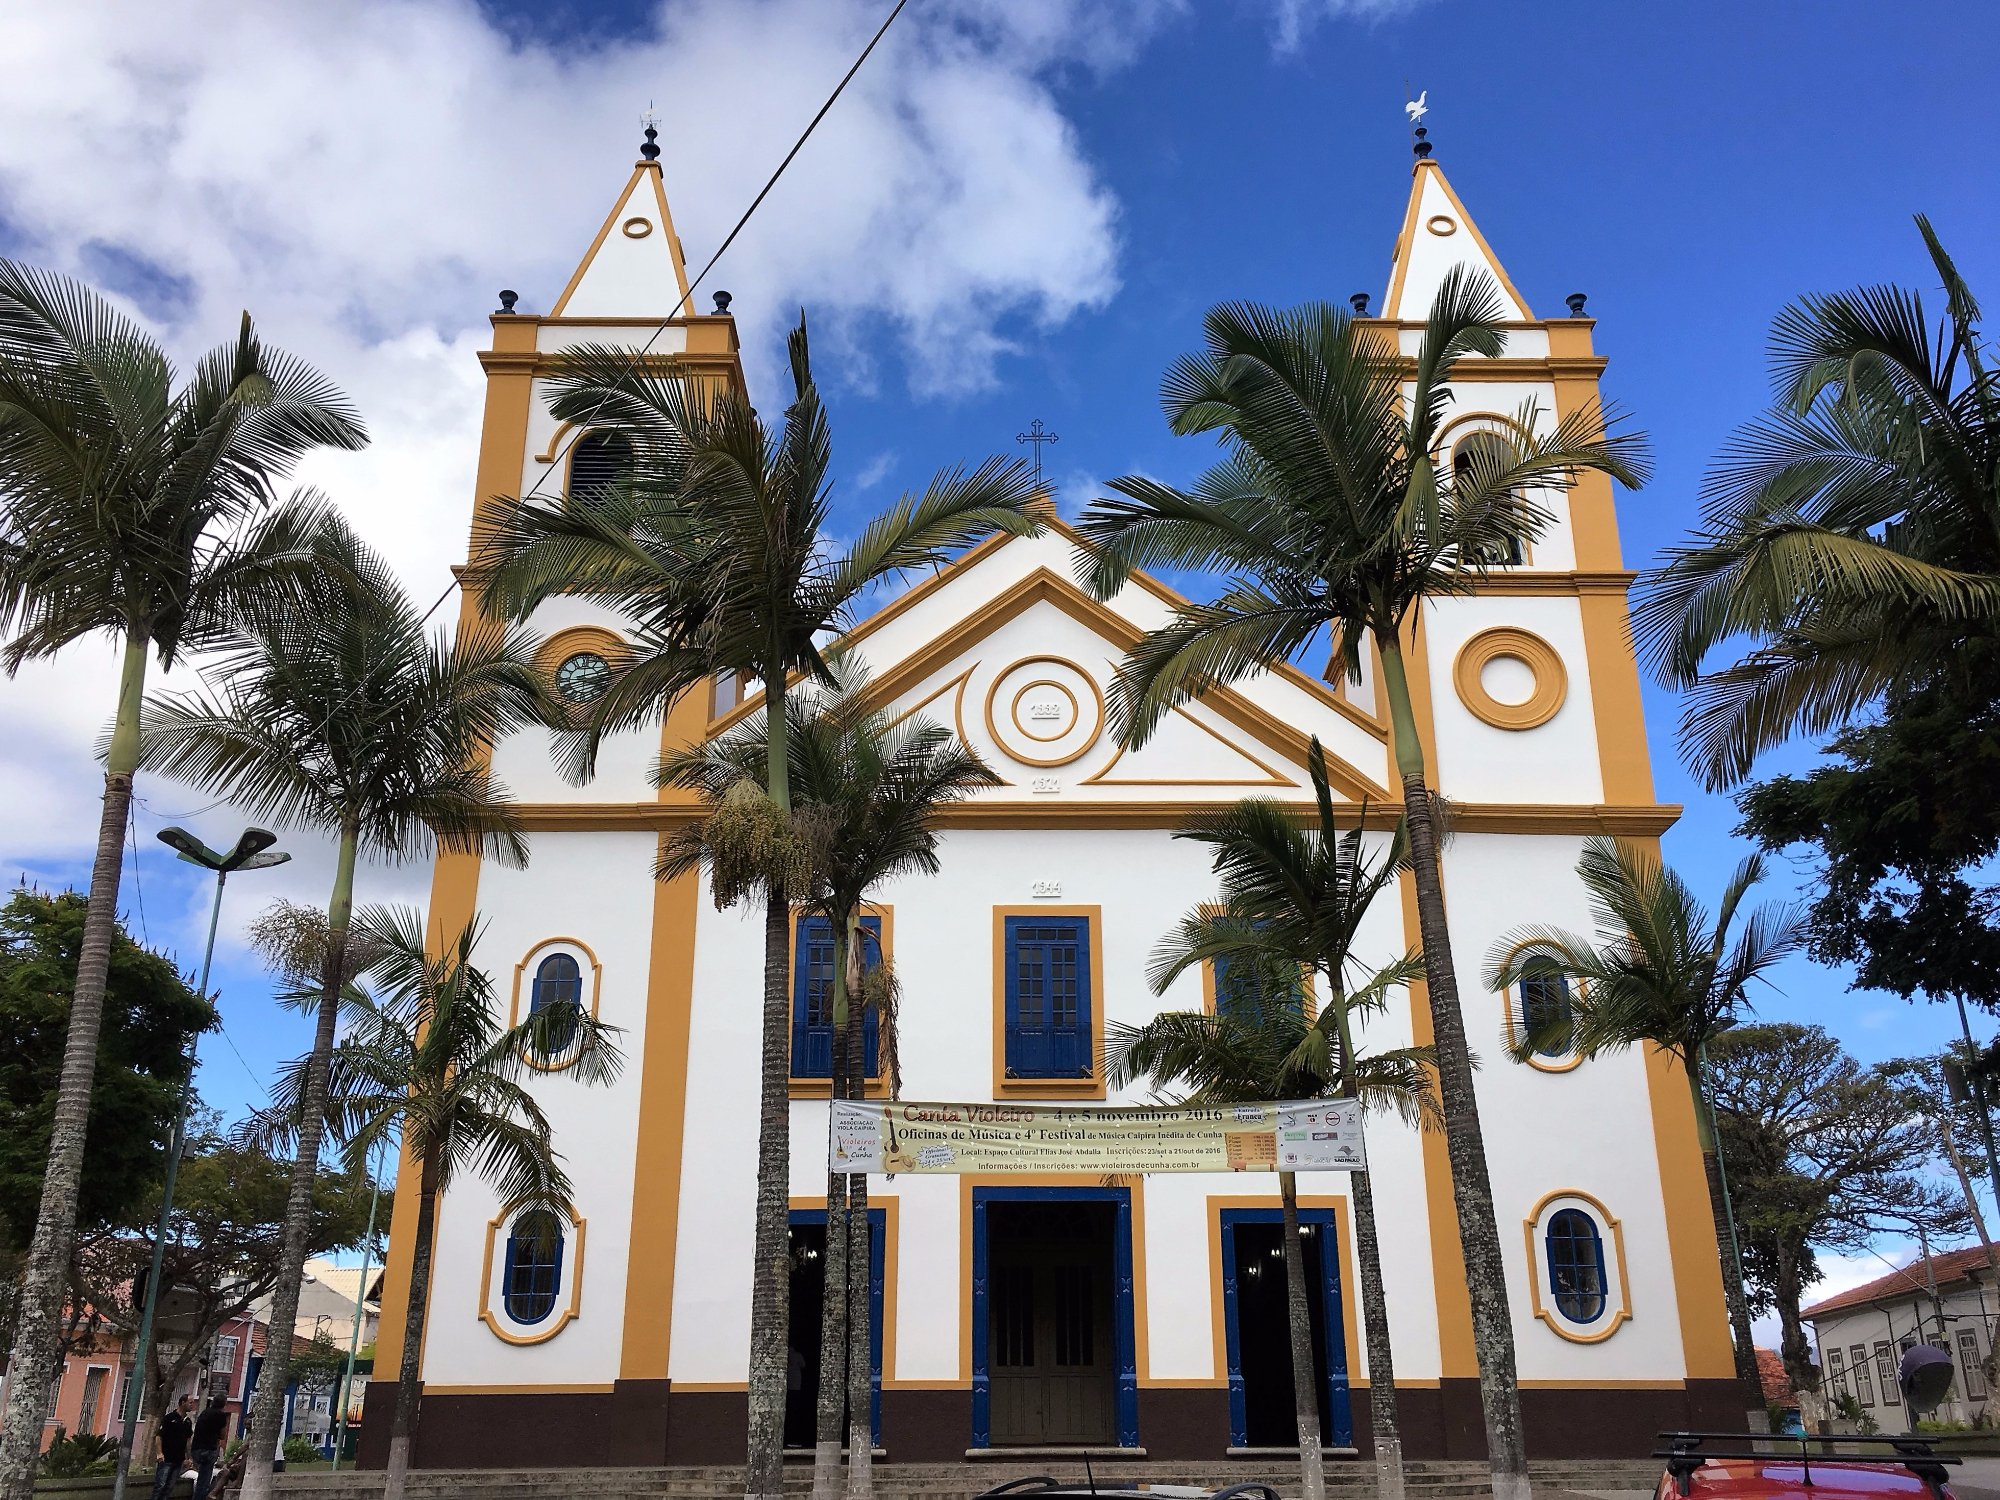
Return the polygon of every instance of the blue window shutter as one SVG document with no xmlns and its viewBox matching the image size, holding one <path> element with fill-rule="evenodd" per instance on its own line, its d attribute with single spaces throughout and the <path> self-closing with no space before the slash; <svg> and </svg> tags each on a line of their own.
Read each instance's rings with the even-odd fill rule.
<svg viewBox="0 0 2000 1500">
<path fill-rule="evenodd" d="M 1094 1066 L 1088 921 L 1080 917 L 1023 917 L 1006 917 L 1005 1059 L 1008 1075 L 1021 1078 L 1073 1078 L 1090 1076 Z"/>
<path fill-rule="evenodd" d="M 792 1077 L 800 1078 L 831 1078 L 834 1049 L 832 1017 L 834 942 L 832 926 L 824 917 L 800 915 L 796 920 L 793 983 Z M 864 1044 L 866 1075 L 872 1078 L 879 1073 L 879 1023 L 872 1010 L 864 1019 Z M 871 969 L 880 962 L 881 917 L 865 916 L 861 919 L 867 945 L 863 963 Z"/>
</svg>

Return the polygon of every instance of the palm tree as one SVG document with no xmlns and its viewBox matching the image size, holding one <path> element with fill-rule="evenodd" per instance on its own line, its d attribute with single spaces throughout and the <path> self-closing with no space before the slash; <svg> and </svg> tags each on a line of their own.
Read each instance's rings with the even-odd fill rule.
<svg viewBox="0 0 2000 1500">
<path fill-rule="evenodd" d="M 1574 1053 L 1583 1058 L 1645 1044 L 1680 1059 L 1690 1083 L 1732 1330 L 1737 1377 L 1754 1421 L 1762 1418 L 1761 1385 L 1730 1218 L 1713 1112 L 1703 1078 L 1706 1047 L 1749 1007 L 1748 989 L 1803 941 L 1803 917 L 1796 906 L 1767 904 L 1750 911 L 1732 945 L 1731 930 L 1744 897 L 1765 875 L 1761 854 L 1740 861 L 1712 919 L 1683 879 L 1651 853 L 1606 837 L 1588 839 L 1577 867 L 1599 929 L 1597 944 L 1555 927 L 1523 927 L 1500 939 L 1489 956 L 1485 977 L 1490 989 L 1515 993 L 1526 979 L 1561 978 L 1570 990 L 1565 1004 L 1521 1008 L 1512 1018 L 1510 1050 L 1519 1061 L 1539 1053 Z"/>
<path fill-rule="evenodd" d="M 1457 366 L 1464 357 L 1503 352 L 1502 302 L 1488 275 L 1453 271 L 1441 284 L 1414 362 L 1400 356 L 1391 335 L 1371 330 L 1323 303 L 1286 311 L 1224 303 L 1206 315 L 1206 350 L 1174 362 L 1163 383 L 1163 406 L 1176 433 L 1216 432 L 1228 455 L 1186 492 L 1138 475 L 1115 481 L 1079 522 L 1092 545 L 1077 566 L 1098 597 L 1110 597 L 1136 567 L 1219 569 L 1227 579 L 1215 601 L 1186 604 L 1132 647 L 1113 684 L 1114 712 L 1126 744 L 1141 743 L 1175 702 L 1295 656 L 1328 630 L 1347 673 L 1356 674 L 1365 645 L 1378 651 L 1403 797 L 1455 1200 L 1478 1358 L 1489 1456 L 1499 1500 L 1526 1500 L 1528 1485 L 1505 1276 L 1449 940 L 1431 790 L 1407 680 L 1403 649 L 1427 597 L 1470 592 L 1494 561 L 1539 534 L 1552 517 L 1533 493 L 1567 490 L 1584 471 L 1602 471 L 1635 486 L 1645 470 L 1642 438 L 1608 433 L 1600 410 L 1579 408 L 1534 438 L 1541 415 L 1533 406 L 1443 476 L 1435 456 Z"/>
<path fill-rule="evenodd" d="M 1111 1077 L 1123 1084 L 1148 1075 L 1157 1087 L 1182 1085 L 1190 1103 L 1212 1104 L 1335 1097 L 1396 1109 L 1408 1120 L 1436 1112 L 1424 1067 L 1434 1059 L 1428 1046 L 1363 1054 L 1355 1044 L 1354 1021 L 1384 1008 L 1393 991 L 1420 976 L 1423 964 L 1414 953 L 1356 981 L 1354 943 L 1369 906 L 1397 878 L 1404 853 L 1400 834 L 1383 859 L 1367 859 L 1359 827 L 1342 834 L 1336 824 L 1322 747 L 1313 739 L 1309 764 L 1316 796 L 1317 821 L 1302 827 L 1291 810 L 1271 799 L 1250 798 L 1175 835 L 1208 845 L 1222 888 L 1220 904 L 1187 914 L 1155 951 L 1148 974 L 1156 995 L 1204 962 L 1217 967 L 1214 1014 L 1166 1013 L 1139 1027 L 1110 1026 Z M 1391 1343 L 1371 1182 L 1364 1170 L 1349 1178 L 1363 1307 L 1378 1497 L 1401 1500 L 1404 1478 Z M 1304 1265 L 1297 1224 L 1295 1173 L 1280 1172 L 1294 1382 L 1304 1493 L 1311 1500 L 1325 1493 Z M 1308 1018 L 1301 974 L 1325 984 L 1326 1005 Z"/>
<path fill-rule="evenodd" d="M 559 1220 L 570 1214 L 571 1187 L 552 1143 L 550 1123 L 522 1079 L 530 1057 L 574 1057 L 569 1075 L 586 1086 L 612 1082 L 623 1062 L 607 1027 L 572 999 L 548 1005 L 518 1024 L 506 1025 L 489 976 L 471 962 L 479 931 L 470 922 L 434 956 L 426 947 L 423 913 L 410 909 L 371 908 L 359 914 L 354 925 L 376 955 L 366 974 L 382 986 L 379 996 L 350 986 L 341 997 L 345 1027 L 323 1084 L 328 1129 L 354 1170 L 365 1171 L 370 1155 L 383 1143 L 398 1142 L 416 1169 L 418 1210 L 411 1250 L 411 1277 L 384 1492 L 385 1500 L 403 1500 L 413 1445 L 437 1203 L 461 1172 L 469 1169 L 493 1185 L 508 1210 L 543 1211 Z M 294 1142 L 311 1085 L 311 1058 L 287 1068 L 274 1088 L 272 1105 L 251 1120 L 251 1133 L 278 1145 Z M 317 987 L 300 997 L 316 1007 Z"/>
<path fill-rule="evenodd" d="M 282 826 L 322 829 L 337 838 L 337 858 L 319 982 L 315 1039 L 301 1084 L 299 1139 L 271 1325 L 290 1327 L 300 1284 L 340 990 L 346 973 L 356 862 L 363 852 L 394 863 L 427 857 L 438 847 L 520 865 L 527 852 L 501 787 L 488 775 L 486 751 L 501 735 L 552 712 L 527 639 L 519 633 L 479 624 L 462 627 L 455 642 L 427 636 L 424 621 L 381 559 L 336 522 L 320 547 L 322 575 L 310 608 L 243 618 L 217 657 L 218 697 L 191 692 L 149 699 L 143 716 L 144 766 L 208 790 Z M 251 1500 L 267 1497 L 291 1349 L 280 1339 L 267 1356 L 250 1434 L 244 1494 Z"/>
<path fill-rule="evenodd" d="M 603 736 L 656 720 L 670 702 L 725 675 L 746 674 L 764 685 L 768 770 L 761 787 L 746 785 L 730 806 L 747 847 L 765 850 L 765 865 L 718 895 L 732 901 L 757 891 L 765 896 L 765 957 L 746 1493 L 774 1500 L 781 1494 L 787 1335 L 788 1012 L 789 898 L 783 871 L 794 862 L 788 726 L 792 677 L 828 678 L 820 641 L 845 629 L 879 583 L 940 562 L 993 532 L 1030 533 L 1040 525 L 1027 508 L 1036 491 L 1026 465 L 993 459 L 970 471 L 951 469 L 867 524 L 851 547 L 837 550 L 827 532 L 831 500 L 831 428 L 811 374 L 804 319 L 789 337 L 794 399 L 774 432 L 741 396 L 676 373 L 649 373 L 624 349 L 596 346 L 573 351 L 551 383 L 553 416 L 626 435 L 635 456 L 630 480 L 545 503 L 523 500 L 494 507 L 474 554 L 486 608 L 522 620 L 551 596 L 572 594 L 615 607 L 632 622 L 634 647 L 578 729 L 558 741 L 561 760 L 579 778 L 589 775 Z"/>
<path fill-rule="evenodd" d="M 901 875 L 938 873 L 938 814 L 996 778 L 947 728 L 915 715 L 898 719 L 871 704 L 872 688 L 859 661 L 828 655 L 835 686 L 806 693 L 787 722 L 794 809 L 806 835 L 811 870 L 803 909 L 826 920 L 832 932 L 831 1019 L 836 1043 L 831 1091 L 833 1098 L 861 1096 L 867 1075 L 863 1011 L 876 1010 L 884 1071 L 894 1069 L 887 956 L 868 964 L 864 911 L 869 891 Z M 819 1497 L 836 1494 L 843 1406 L 847 1412 L 848 1495 L 861 1498 L 872 1492 L 872 1380 L 867 1175 L 830 1174 L 814 1488 Z M 663 759 L 659 772 L 661 784 L 697 788 L 712 805 L 720 805 L 740 786 L 761 787 L 768 772 L 767 731 L 759 715 L 717 740 Z M 660 873 L 670 879 L 717 855 L 706 825 L 695 825 L 669 838 Z"/>
<path fill-rule="evenodd" d="M 280 596 L 323 512 L 313 503 L 278 503 L 272 486 L 315 446 L 359 448 L 367 439 L 359 418 L 338 390 L 309 367 L 260 342 L 246 313 L 235 340 L 205 355 L 184 383 L 157 342 L 89 288 L 58 276 L 0 259 L 0 626 L 7 672 L 100 632 L 120 643 L 121 680 L 106 758 L 102 811 L 42 1197 L 23 1279 L 10 1370 L 53 1371 L 73 1240 L 85 1133 L 139 743 L 138 720 L 149 655 L 169 669 L 183 651 L 203 649 L 236 608 Z M 14 1381 L 0 1428 L 0 1496 L 26 1500 L 42 1433 L 44 1384 L 38 1377 Z"/>
<path fill-rule="evenodd" d="M 1916 220 L 1944 289 L 1946 314 L 1934 333 L 1919 292 L 1888 285 L 1807 297 L 1778 315 L 1770 339 L 1778 402 L 1768 415 L 1744 428 L 1708 478 L 1701 529 L 1642 583 L 1634 636 L 1663 679 L 1689 691 L 1680 736 L 1691 765 L 1711 789 L 1740 781 L 1759 754 L 1798 730 L 1818 734 L 1842 725 L 1884 693 L 1925 685 L 1951 668 L 1957 646 L 2000 629 L 2000 374 L 1987 366 L 1978 332 L 1979 307 L 1925 218 Z M 1708 671 L 1708 657 L 1741 636 L 1753 647 L 1734 664 Z"/>
</svg>

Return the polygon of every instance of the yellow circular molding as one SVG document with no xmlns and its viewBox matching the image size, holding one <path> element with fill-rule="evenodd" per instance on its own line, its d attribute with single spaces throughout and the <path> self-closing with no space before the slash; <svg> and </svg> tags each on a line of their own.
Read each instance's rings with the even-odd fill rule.
<svg viewBox="0 0 2000 1500">
<path fill-rule="evenodd" d="M 1494 727 L 1515 731 L 1532 729 L 1547 722 L 1559 711 L 1566 697 L 1566 673 L 1559 655 L 1544 639 L 1511 625 L 1481 631 L 1462 646 L 1454 663 L 1454 684 L 1460 700 L 1475 717 Z M 1502 657 L 1519 661 L 1531 671 L 1535 686 L 1528 699 L 1519 703 L 1503 703 L 1486 691 L 1481 675 L 1489 662 Z"/>
<path fill-rule="evenodd" d="M 642 217 L 635 217 L 625 220 L 621 227 L 623 234 L 627 237 L 635 239 L 644 238 L 652 232 L 653 224 L 649 219 Z"/>
<path fill-rule="evenodd" d="M 1067 687 L 1051 678 L 1041 678 L 1030 682 L 1015 693 L 1010 709 L 1010 715 L 1015 729 L 1028 738 L 1044 744 L 1059 741 L 1072 731 L 1080 717 L 1081 709 L 1075 694 Z M 1070 720 L 1053 733 L 1038 732 L 1022 721 L 1021 714 L 1022 699 L 1037 688 L 1050 688 L 1069 701 Z"/>
<path fill-rule="evenodd" d="M 1426 222 L 1426 229 L 1435 236 L 1447 237 L 1456 233 L 1458 226 L 1455 220 L 1446 215 L 1439 214 L 1431 216 Z"/>
<path fill-rule="evenodd" d="M 1050 768 L 1068 764 L 1088 753 L 1102 736 L 1106 715 L 1102 694 L 1093 677 L 1073 661 L 1057 656 L 1039 655 L 1019 659 L 999 671 L 987 692 L 984 714 L 987 732 L 996 746 L 1011 760 L 1030 767 Z M 1018 716 L 1021 699 L 1034 687 L 1053 687 L 1071 701 L 1072 711 L 1070 722 L 1058 736 L 1045 736 L 1030 731 Z M 1025 667 L 1054 667 L 1060 675 L 1079 680 L 1091 696 L 1087 709 L 1078 693 L 1056 677 L 1037 677 L 1007 695 L 1005 725 L 1012 733 L 1003 735 L 999 701 L 1011 682 Z M 1058 745 L 1074 736 L 1076 744 L 1051 756 L 1036 755 L 1019 740 Z"/>
<path fill-rule="evenodd" d="M 582 723 L 584 705 L 568 705 L 557 691 L 555 675 L 561 664 L 573 655 L 585 652 L 600 655 L 615 671 L 630 660 L 633 653 L 629 643 L 613 631 L 599 626 L 585 625 L 565 628 L 547 637 L 536 650 L 535 662 L 552 696 L 574 714 L 577 723 Z"/>
</svg>

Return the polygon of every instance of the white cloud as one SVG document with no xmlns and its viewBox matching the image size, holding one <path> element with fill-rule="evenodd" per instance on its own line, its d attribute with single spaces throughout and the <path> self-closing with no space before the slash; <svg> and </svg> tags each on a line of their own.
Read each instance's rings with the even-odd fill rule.
<svg viewBox="0 0 2000 1500">
<path fill-rule="evenodd" d="M 856 471 L 853 482 L 857 489 L 865 491 L 873 488 L 882 483 L 894 469 L 898 456 L 894 450 L 883 450 L 868 460 Z"/>
<path fill-rule="evenodd" d="M 1427 0 L 1268 0 L 1273 50 L 1284 55 L 1300 51 L 1312 31 L 1324 22 L 1340 19 L 1367 21 L 1384 20 L 1412 10 Z"/>
<path fill-rule="evenodd" d="M 708 257 L 881 19 L 874 0 L 693 0 L 662 6 L 639 39 L 512 41 L 464 0 L 374 0 L 328 8 L 184 0 L 0 10 L 10 84 L 0 95 L 0 224 L 15 255 L 89 279 L 128 300 L 184 361 L 232 332 L 238 311 L 251 308 L 269 339 L 317 362 L 360 403 L 375 439 L 364 453 L 316 455 L 297 476 L 332 493 L 428 604 L 463 553 L 484 384 L 476 359 L 497 287 L 514 286 L 532 309 L 551 303 L 627 173 L 646 101 L 659 104 L 666 176 L 679 231 L 696 266 Z M 718 269 L 710 285 L 731 288 L 758 389 L 775 380 L 782 328 L 806 305 L 824 330 L 822 373 L 875 379 L 862 354 L 890 344 L 890 373 L 922 396 L 968 391 L 994 381 L 1011 322 L 1056 323 L 1116 292 L 1116 208 L 1050 90 L 1057 69 L 1119 67 L 1176 6 L 1163 0 L 1089 6 L 1078 0 L 961 0 L 912 8 L 890 33 Z M 0 858 L 37 873 L 83 856 L 94 839 L 97 788 L 88 753 L 112 701 L 111 654 L 90 644 L 1 684 Z M 172 810 L 209 799 L 142 779 L 141 794 Z M 318 872 L 304 855 L 282 883 L 311 887 Z"/>
</svg>

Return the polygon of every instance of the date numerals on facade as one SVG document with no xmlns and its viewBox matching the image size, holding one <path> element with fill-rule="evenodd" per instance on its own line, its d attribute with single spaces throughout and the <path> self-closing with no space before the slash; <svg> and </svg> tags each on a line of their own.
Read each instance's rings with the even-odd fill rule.
<svg viewBox="0 0 2000 1500">
<path fill-rule="evenodd" d="M 1062 883 L 1058 880 L 1043 879 L 1031 882 L 1031 894 L 1036 899 L 1059 899 L 1062 894 Z"/>
<path fill-rule="evenodd" d="M 1061 779 L 1055 776 L 1038 776 L 1031 779 L 1031 792 L 1035 795 L 1059 795 L 1063 789 Z"/>
</svg>

